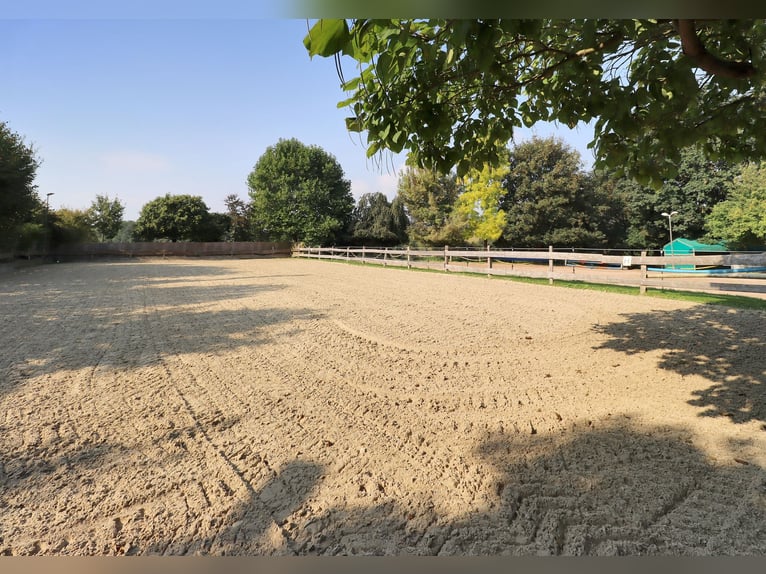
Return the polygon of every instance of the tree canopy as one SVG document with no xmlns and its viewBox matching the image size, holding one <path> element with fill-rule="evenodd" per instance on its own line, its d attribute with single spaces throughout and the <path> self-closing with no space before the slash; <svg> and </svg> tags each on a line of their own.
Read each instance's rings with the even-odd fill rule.
<svg viewBox="0 0 766 574">
<path fill-rule="evenodd" d="M 361 195 L 353 211 L 352 216 L 351 242 L 356 245 L 392 246 L 407 242 L 407 219 L 403 211 L 404 207 L 401 202 L 390 203 L 384 193 L 378 192 Z"/>
<path fill-rule="evenodd" d="M 455 166 L 459 175 L 501 160 L 497 143 L 508 143 L 516 128 L 551 120 L 572 127 L 581 122 L 594 122 L 594 137 L 590 145 L 596 150 L 596 166 L 635 176 L 644 185 L 675 176 L 681 148 L 697 145 L 707 157 L 735 162 L 766 157 L 766 139 L 762 136 L 766 123 L 765 87 L 766 28 L 761 21 L 727 20 L 567 20 L 535 19 L 415 20 L 323 19 L 313 24 L 303 42 L 311 56 L 335 57 L 341 84 L 349 97 L 338 105 L 352 111 L 346 125 L 351 131 L 366 132 L 369 157 L 386 148 L 395 152 L 408 150 L 411 161 L 447 173 Z M 342 56 L 353 58 L 358 75 L 346 79 Z"/>
<path fill-rule="evenodd" d="M 544 245 L 571 246 L 601 246 L 605 244 L 606 236 L 599 228 L 600 221 L 597 196 L 582 172 L 580 154 L 556 138 L 534 138 L 511 149 L 509 170 L 505 182 L 506 193 L 500 203 L 507 214 L 507 223 L 503 235 L 504 243 L 514 246 L 531 247 Z"/>
<path fill-rule="evenodd" d="M 172 241 L 203 241 L 208 240 L 210 218 L 209 209 L 200 196 L 167 194 L 151 201 L 144 205 L 134 228 L 134 237 L 140 240 L 149 241 L 164 239 Z"/>
<path fill-rule="evenodd" d="M 26 144 L 20 135 L 12 131 L 4 122 L 0 122 L 0 245 L 14 242 L 17 228 L 24 223 L 32 221 L 35 217 L 36 212 L 40 211 L 41 205 L 34 182 L 39 162 L 32 147 Z"/>
<path fill-rule="evenodd" d="M 109 240 L 116 236 L 121 229 L 123 213 L 125 208 L 123 204 L 116 198 L 112 200 L 106 195 L 97 195 L 95 199 L 88 210 L 88 221 L 93 228 L 96 236 L 99 242 L 104 242 Z"/>
<path fill-rule="evenodd" d="M 93 241 L 96 237 L 94 231 L 90 218 L 89 211 L 85 210 L 68 208 L 64 207 L 54 211 L 49 214 L 50 233 L 50 245 L 54 246 L 66 244 L 85 243 Z"/>
<path fill-rule="evenodd" d="M 450 243 L 455 244 L 455 239 L 462 237 L 462 230 L 450 229 L 448 224 L 453 205 L 461 190 L 454 174 L 441 174 L 433 170 L 408 166 L 400 175 L 398 183 L 398 195 L 405 208 L 410 219 L 408 234 L 411 242 L 432 245 Z"/>
<path fill-rule="evenodd" d="M 230 242 L 249 241 L 252 237 L 252 230 L 248 219 L 249 205 L 235 194 L 229 194 L 224 201 L 227 208 L 228 228 L 225 234 L 225 240 Z"/>
<path fill-rule="evenodd" d="M 707 159 L 695 147 L 680 150 L 680 157 L 676 176 L 667 180 L 660 186 L 656 188 L 642 186 L 633 181 L 624 180 L 618 185 L 623 191 L 628 210 L 628 243 L 632 246 L 641 247 L 662 245 L 668 241 L 668 222 L 660 213 L 678 211 L 678 216 L 673 219 L 674 236 L 700 240 L 706 233 L 706 219 L 715 205 L 726 199 L 734 179 L 740 170 L 740 166 Z"/>
<path fill-rule="evenodd" d="M 344 172 L 335 157 L 318 146 L 306 145 L 296 139 L 281 139 L 276 145 L 270 146 L 257 162 L 247 179 L 251 201 L 251 216 L 254 227 L 263 237 L 274 240 L 291 240 L 315 245 L 335 243 L 347 228 L 354 205 L 350 182 L 344 178 Z"/>
<path fill-rule="evenodd" d="M 752 164 L 743 168 L 742 173 L 733 182 L 728 199 L 714 206 L 707 219 L 708 227 L 713 238 L 725 241 L 730 248 L 741 249 L 763 249 L 766 244 L 766 164 Z"/>
<path fill-rule="evenodd" d="M 122 222 L 118 231 L 113 238 L 113 241 L 120 243 L 122 242 L 127 243 L 134 241 L 134 233 L 136 222 L 131 220 L 127 221 Z"/>
<path fill-rule="evenodd" d="M 465 239 L 469 242 L 480 242 L 485 246 L 494 242 L 502 235 L 507 221 L 506 214 L 500 205 L 505 193 L 503 186 L 503 180 L 507 173 L 507 166 L 496 168 L 486 166 L 481 170 L 471 170 L 467 176 L 462 180 L 463 191 L 458 197 L 453 208 L 453 218 L 464 225 Z"/>
</svg>

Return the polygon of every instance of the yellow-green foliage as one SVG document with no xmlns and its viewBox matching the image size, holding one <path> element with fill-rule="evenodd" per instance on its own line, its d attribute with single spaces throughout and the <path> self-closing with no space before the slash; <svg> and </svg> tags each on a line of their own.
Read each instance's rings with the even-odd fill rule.
<svg viewBox="0 0 766 574">
<path fill-rule="evenodd" d="M 506 212 L 500 208 L 500 202 L 505 192 L 502 185 L 502 181 L 508 171 L 507 167 L 497 167 L 486 166 L 480 170 L 471 170 L 463 180 L 464 192 L 457 198 L 453 212 L 454 217 L 466 224 L 466 239 L 470 242 L 492 243 L 502 235 L 506 222 Z"/>
<path fill-rule="evenodd" d="M 88 214 L 85 210 L 73 209 L 64 207 L 50 213 L 50 221 L 52 225 L 52 230 L 51 243 L 54 245 L 61 244 L 84 243 L 90 242 L 94 240 L 95 236 L 89 222 Z"/>
</svg>

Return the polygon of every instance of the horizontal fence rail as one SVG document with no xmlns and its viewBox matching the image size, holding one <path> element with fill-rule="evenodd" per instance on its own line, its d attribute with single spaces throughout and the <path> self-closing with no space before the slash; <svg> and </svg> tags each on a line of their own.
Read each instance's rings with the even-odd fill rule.
<svg viewBox="0 0 766 574">
<path fill-rule="evenodd" d="M 714 291 L 734 291 L 766 294 L 766 253 L 733 253 L 702 255 L 647 255 L 646 250 L 637 255 L 616 255 L 579 251 L 555 251 L 552 246 L 546 250 L 470 249 L 445 247 L 441 249 L 384 248 L 372 247 L 295 247 L 293 257 L 338 260 L 379 265 L 505 276 L 547 278 L 551 284 L 556 280 L 574 280 L 639 287 L 642 294 L 648 288 Z M 713 268 L 727 268 L 724 273 L 715 274 Z M 683 273 L 685 267 L 696 273 Z M 710 269 L 710 274 L 704 274 L 704 269 Z"/>
</svg>

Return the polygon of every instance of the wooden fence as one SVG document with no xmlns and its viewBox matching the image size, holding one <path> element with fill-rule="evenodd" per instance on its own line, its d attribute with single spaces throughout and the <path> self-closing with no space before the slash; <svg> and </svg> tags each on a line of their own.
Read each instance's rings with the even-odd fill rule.
<svg viewBox="0 0 766 574">
<path fill-rule="evenodd" d="M 470 250 L 446 246 L 442 249 L 418 250 L 406 248 L 334 247 L 323 248 L 315 247 L 294 248 L 293 255 L 297 257 L 351 261 L 369 264 L 504 276 L 547 278 L 551 284 L 556 280 L 582 281 L 639 287 L 642 294 L 647 288 L 712 291 L 733 291 L 766 294 L 766 273 L 735 273 L 723 275 L 685 274 L 674 271 L 680 266 L 692 266 L 696 268 L 727 267 L 734 271 L 738 268 L 766 268 L 766 253 L 733 253 L 709 255 L 647 255 L 646 250 L 637 255 L 613 255 L 588 252 L 556 251 L 551 247 L 546 250 Z"/>
<path fill-rule="evenodd" d="M 292 252 L 292 243 L 288 242 L 211 242 L 207 243 L 199 242 L 137 242 L 135 243 L 106 243 L 78 244 L 58 247 L 50 251 L 51 256 L 59 258 L 72 258 L 123 257 L 205 257 L 224 256 L 247 257 L 289 257 Z"/>
</svg>

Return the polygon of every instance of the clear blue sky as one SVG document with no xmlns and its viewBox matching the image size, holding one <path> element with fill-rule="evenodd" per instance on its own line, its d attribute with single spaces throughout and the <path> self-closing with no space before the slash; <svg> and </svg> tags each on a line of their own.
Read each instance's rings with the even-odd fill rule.
<svg viewBox="0 0 766 574">
<path fill-rule="evenodd" d="M 404 155 L 391 157 L 387 167 L 366 159 L 364 144 L 345 130 L 346 111 L 335 106 L 343 97 L 332 59 L 309 58 L 301 42 L 307 30 L 307 20 L 270 18 L 232 18 L 234 1 L 222 2 L 221 18 L 210 10 L 141 14 L 80 10 L 62 13 L 61 4 L 32 0 L 0 13 L 0 118 L 33 145 L 42 161 L 36 181 L 41 198 L 51 191 L 50 206 L 86 209 L 98 193 L 118 198 L 126 205 L 125 219 L 135 219 L 145 203 L 166 193 L 201 195 L 212 211 L 225 211 L 223 199 L 231 193 L 247 199 L 246 179 L 259 157 L 281 138 L 296 138 L 304 143 L 320 146 L 338 159 L 357 199 L 364 192 L 380 191 L 393 198 Z M 533 131 L 542 137 L 554 133 L 580 152 L 587 168 L 593 158 L 586 148 L 592 132 L 586 126 L 575 131 L 541 125 Z M 529 129 L 516 134 L 517 142 L 529 138 Z"/>
</svg>

